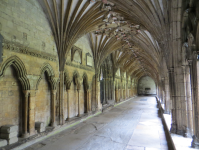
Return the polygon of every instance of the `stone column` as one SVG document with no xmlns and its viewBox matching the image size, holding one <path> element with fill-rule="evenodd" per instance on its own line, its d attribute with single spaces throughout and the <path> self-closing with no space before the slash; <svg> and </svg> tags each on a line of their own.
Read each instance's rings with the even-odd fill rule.
<svg viewBox="0 0 199 150">
<path fill-rule="evenodd" d="M 51 110 L 52 119 L 51 122 L 51 126 L 54 127 L 56 126 L 55 120 L 56 116 L 55 111 L 56 107 L 55 109 L 56 101 L 56 93 L 57 91 L 56 90 L 52 90 L 51 93 L 52 93 L 52 97 Z"/>
<path fill-rule="evenodd" d="M 169 79 L 167 76 L 165 79 L 165 108 L 164 113 L 166 114 L 170 114 L 170 99 L 169 86 Z"/>
<path fill-rule="evenodd" d="M 24 98 L 25 96 L 24 101 L 24 120 L 23 118 L 24 122 L 24 132 L 22 137 L 25 138 L 27 138 L 29 136 L 28 131 L 27 127 L 28 129 L 28 104 L 29 92 L 30 91 L 26 90 L 22 92 L 24 92 Z"/>
<path fill-rule="evenodd" d="M 172 107 L 175 108 L 175 112 L 173 112 L 176 116 L 175 121 L 176 129 L 175 127 L 175 132 L 172 132 L 181 135 L 185 135 L 186 133 L 186 118 L 187 120 L 186 113 L 186 98 L 184 74 L 184 66 L 177 66 L 179 67 L 175 67 L 174 72 L 174 88 L 173 99 L 171 99 L 175 102 L 172 104 L 176 105 Z"/>
<path fill-rule="evenodd" d="M 108 101 L 108 79 L 106 78 L 104 79 L 105 83 L 104 81 L 105 86 L 104 93 L 105 91 L 104 103 L 105 105 Z"/>
<path fill-rule="evenodd" d="M 115 94 L 115 81 L 113 81 L 112 88 L 112 98 L 115 102 L 116 101 Z"/>
<path fill-rule="evenodd" d="M 186 66 L 186 71 L 185 69 L 186 73 L 186 88 L 187 104 L 187 118 L 188 116 L 187 122 L 188 120 L 187 125 L 187 135 L 188 137 L 192 137 L 193 133 L 193 125 L 192 110 L 192 104 L 191 93 L 191 89 L 190 74 L 190 70 L 189 66 Z"/>
<path fill-rule="evenodd" d="M 94 88 L 95 92 L 93 93 L 95 93 L 94 98 L 96 102 L 96 111 L 98 111 L 102 109 L 102 106 L 100 100 L 100 85 L 99 76 L 97 73 L 94 77 L 95 87 Z"/>
<path fill-rule="evenodd" d="M 181 96 L 184 95 L 184 98 L 183 96 L 181 100 L 182 100 L 181 104 L 182 102 L 182 111 L 181 109 L 182 113 L 181 111 L 182 114 L 181 114 L 183 132 L 184 132 L 183 134 L 186 138 L 187 136 L 187 132 L 188 122 L 188 118 L 187 113 L 188 115 L 187 110 L 187 94 L 186 89 L 187 89 L 186 85 L 187 87 L 186 80 L 186 66 L 182 66 L 183 78 L 184 85 L 182 90 L 181 88 Z M 185 94 L 182 94 L 183 93 Z"/>
<path fill-rule="evenodd" d="M 174 96 L 175 98 L 174 93 L 175 93 L 174 82 L 174 68 L 170 68 L 169 73 L 169 82 L 171 83 L 169 83 L 171 91 L 170 92 L 170 97 L 172 105 L 170 106 L 172 106 L 171 109 L 171 118 L 172 116 L 171 120 L 172 118 L 171 123 L 171 127 L 170 132 L 172 133 L 176 133 L 176 127 L 177 129 L 176 124 L 176 108 L 175 110 L 176 106 L 176 101 L 174 101 Z"/>
<path fill-rule="evenodd" d="M 86 109 L 86 113 L 89 113 L 90 109 L 89 111 L 89 91 L 87 89 L 86 94 L 86 99 L 87 97 L 86 102 L 87 108 Z"/>
<path fill-rule="evenodd" d="M 71 120 L 70 119 L 70 100 L 69 96 L 70 92 L 70 89 L 68 89 L 66 90 L 67 94 L 67 121 Z"/>
<path fill-rule="evenodd" d="M 195 54 L 194 56 L 193 65 L 192 72 L 193 80 L 192 84 L 193 82 L 193 88 L 192 92 L 193 91 L 194 98 L 193 101 L 194 99 L 193 107 L 194 105 L 193 109 L 194 107 L 193 116 L 195 117 L 194 120 L 194 132 L 192 144 L 192 147 L 197 148 L 199 149 L 199 111 L 198 113 L 199 107 L 199 93 L 198 95 L 199 90 L 198 88 L 199 82 L 198 77 L 199 79 L 199 61 L 195 58 L 197 58 Z"/>
<path fill-rule="evenodd" d="M 195 93 L 194 89 L 195 83 L 194 78 L 193 65 L 194 67 L 193 62 L 192 60 L 189 60 L 190 75 L 191 88 L 191 92 L 192 104 L 192 111 L 193 125 L 193 134 L 194 136 L 196 132 L 195 131 L 195 112 L 194 114 L 195 110 L 194 112 L 195 106 L 195 102 L 194 104 L 195 100 Z"/>
<path fill-rule="evenodd" d="M 30 90 L 29 106 L 29 124 L 28 124 L 30 136 L 31 136 L 37 133 L 37 131 L 35 129 L 35 101 L 36 91 L 34 90 Z"/>
<path fill-rule="evenodd" d="M 82 116 L 81 115 L 80 108 L 80 89 L 78 89 L 77 92 L 78 96 L 77 94 L 78 102 L 78 117 Z"/>
</svg>

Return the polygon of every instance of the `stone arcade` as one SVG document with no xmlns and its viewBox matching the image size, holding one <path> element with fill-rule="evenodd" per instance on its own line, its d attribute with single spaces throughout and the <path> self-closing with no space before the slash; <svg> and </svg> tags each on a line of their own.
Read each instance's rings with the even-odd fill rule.
<svg viewBox="0 0 199 150">
<path fill-rule="evenodd" d="M 171 114 L 172 120 L 170 132 L 194 139 L 190 145 L 195 148 L 199 148 L 199 60 L 199 0 L 99 0 L 0 0 L 0 123 L 0 147 L 12 148 L 8 146 L 16 147 L 25 141 L 30 141 L 34 138 L 44 136 L 60 128 L 111 108 L 116 104 L 138 95 L 156 95 L 164 106 L 164 113 Z"/>
</svg>

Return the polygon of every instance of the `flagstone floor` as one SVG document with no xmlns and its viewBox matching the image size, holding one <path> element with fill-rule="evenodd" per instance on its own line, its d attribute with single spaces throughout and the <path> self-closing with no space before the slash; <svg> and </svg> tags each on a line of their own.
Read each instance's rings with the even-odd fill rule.
<svg viewBox="0 0 199 150">
<path fill-rule="evenodd" d="M 168 148 L 164 130 L 162 125 L 161 118 L 159 118 L 157 104 L 155 97 L 136 97 L 106 112 L 85 121 L 64 131 L 44 140 L 34 144 L 24 149 L 27 150 L 167 150 Z"/>
</svg>

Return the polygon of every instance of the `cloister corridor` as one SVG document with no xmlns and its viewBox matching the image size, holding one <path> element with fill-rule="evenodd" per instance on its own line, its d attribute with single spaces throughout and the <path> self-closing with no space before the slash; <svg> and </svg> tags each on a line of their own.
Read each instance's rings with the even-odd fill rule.
<svg viewBox="0 0 199 150">
<path fill-rule="evenodd" d="M 161 119 L 158 114 L 157 102 L 155 97 L 135 97 L 105 112 L 91 118 L 63 131 L 44 140 L 27 147 L 23 150 L 167 150 L 168 146 L 163 127 Z"/>
</svg>

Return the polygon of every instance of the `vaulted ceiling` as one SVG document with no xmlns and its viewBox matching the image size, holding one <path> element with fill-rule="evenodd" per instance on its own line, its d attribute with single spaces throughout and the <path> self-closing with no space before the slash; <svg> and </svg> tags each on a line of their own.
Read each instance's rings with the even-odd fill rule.
<svg viewBox="0 0 199 150">
<path fill-rule="evenodd" d="M 96 72 L 99 71 L 100 66 L 107 56 L 111 55 L 115 68 L 120 68 L 122 71 L 127 72 L 128 75 L 140 78 L 145 75 L 149 75 L 153 78 L 158 78 L 160 68 L 162 59 L 168 60 L 169 56 L 169 46 L 170 26 L 169 22 L 170 14 L 170 1 L 166 0 L 38 0 L 45 12 L 52 30 L 57 47 L 60 66 L 60 71 L 63 70 L 67 55 L 74 43 L 81 37 L 86 34 L 87 34 L 93 54 Z"/>
</svg>

